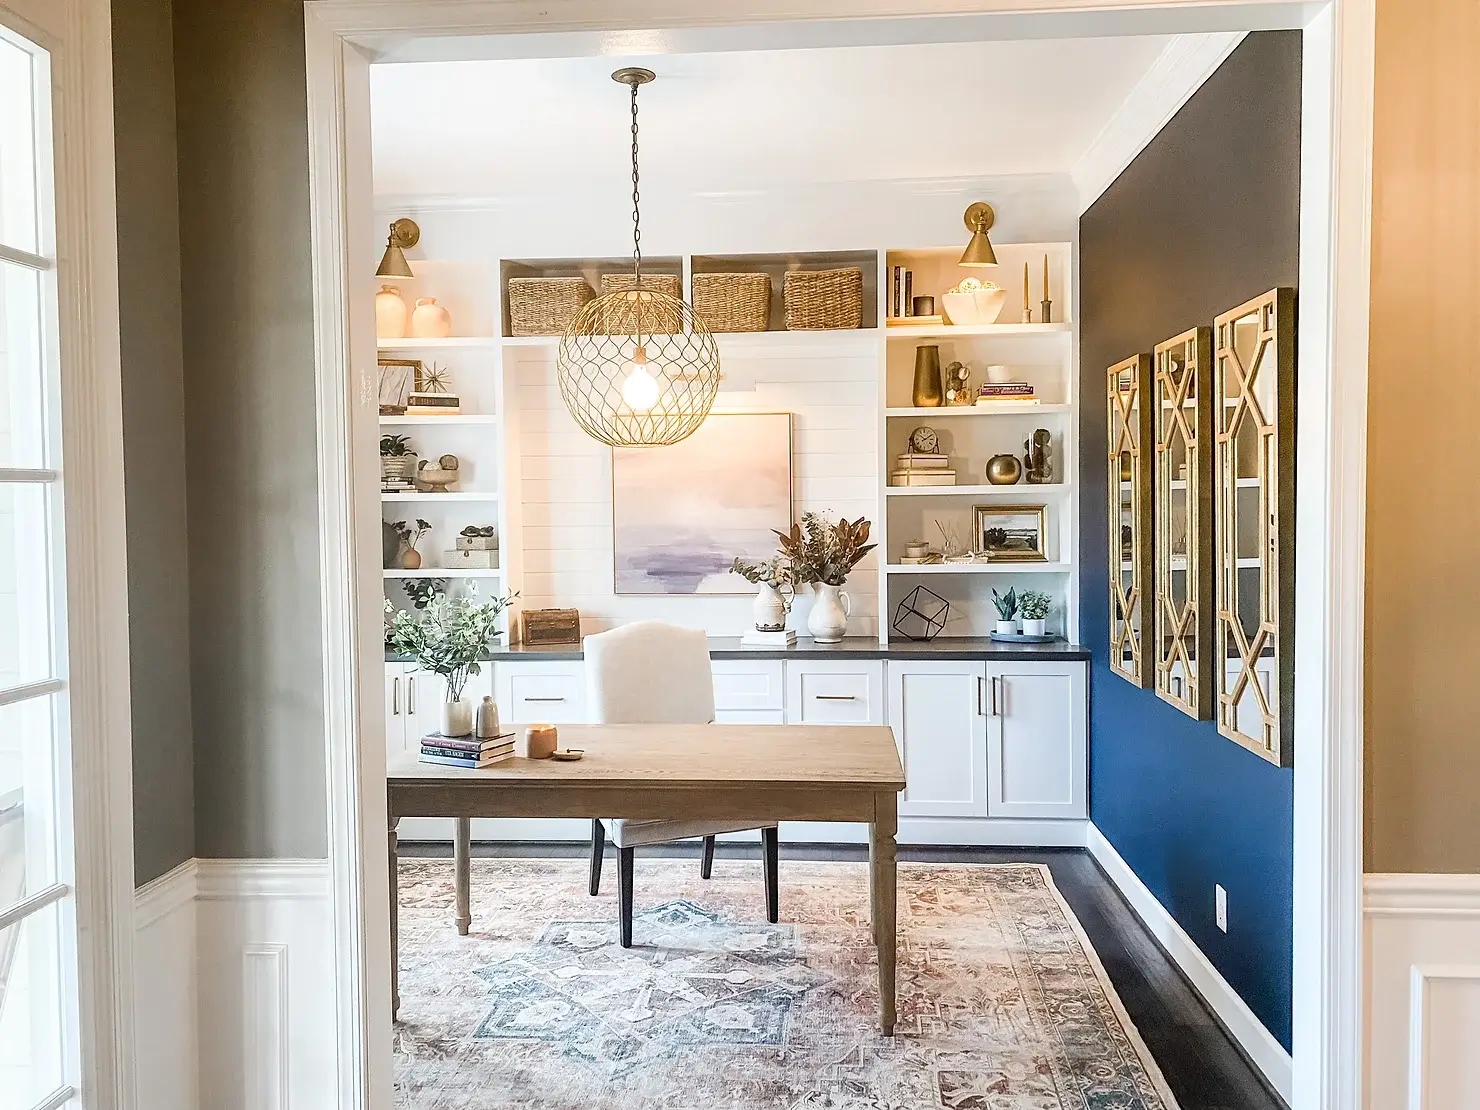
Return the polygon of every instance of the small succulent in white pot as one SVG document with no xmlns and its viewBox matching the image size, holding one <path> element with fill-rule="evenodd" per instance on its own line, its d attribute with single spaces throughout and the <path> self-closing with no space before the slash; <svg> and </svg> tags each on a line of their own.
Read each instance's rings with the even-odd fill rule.
<svg viewBox="0 0 1480 1110">
<path fill-rule="evenodd" d="M 1015 618 L 1018 611 L 1019 603 L 1018 596 L 1014 588 L 1009 588 L 1006 594 L 1001 594 L 993 587 L 992 592 L 992 602 L 998 613 L 995 631 L 997 635 L 1016 635 L 1017 627 Z"/>
<path fill-rule="evenodd" d="M 1052 607 L 1052 597 L 1047 593 L 1036 590 L 1027 590 L 1018 598 L 1018 608 L 1022 618 L 1022 630 L 1025 635 L 1043 636 L 1047 634 L 1047 619 Z"/>
</svg>

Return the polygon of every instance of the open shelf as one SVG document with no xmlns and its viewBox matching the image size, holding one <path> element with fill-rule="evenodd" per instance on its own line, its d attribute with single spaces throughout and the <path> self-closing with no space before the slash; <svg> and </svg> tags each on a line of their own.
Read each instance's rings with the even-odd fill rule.
<svg viewBox="0 0 1480 1110">
<path fill-rule="evenodd" d="M 499 501 L 499 494 L 492 492 L 452 492 L 436 493 L 415 491 L 413 492 L 382 492 L 381 497 L 383 502 L 431 501 L 438 502 L 486 502 L 491 503 Z"/>
<path fill-rule="evenodd" d="M 393 350 L 404 350 L 462 348 L 487 348 L 496 347 L 501 341 L 498 337 L 482 336 L 453 336 L 444 338 L 405 338 L 393 339 L 381 338 L 377 340 L 377 348 L 382 351 Z"/>
<path fill-rule="evenodd" d="M 424 567 L 416 570 L 405 570 L 387 569 L 383 571 L 383 577 L 388 580 L 401 579 L 459 578 L 497 578 L 503 575 L 502 569 L 476 569 L 428 568 Z"/>
<path fill-rule="evenodd" d="M 1070 412 L 1072 405 L 1064 403 L 1018 402 L 1012 401 L 995 401 L 989 406 L 944 406 L 929 408 L 906 407 L 885 409 L 886 417 L 914 418 L 953 417 L 985 417 L 1011 415 L 1031 415 Z"/>
<path fill-rule="evenodd" d="M 379 419 L 381 426 L 407 425 L 412 426 L 462 426 L 477 425 L 482 426 L 495 425 L 500 422 L 500 416 L 489 414 L 463 414 L 447 416 L 428 415 L 396 416 L 381 415 Z"/>
<path fill-rule="evenodd" d="M 1070 493 L 1072 489 L 1072 483 L 1056 483 L 1038 484 L 1017 483 L 1008 485 L 991 485 L 959 484 L 951 486 L 886 486 L 886 496 L 921 497 L 966 497 L 971 498 L 1000 495 L 1011 495 L 1019 499 L 1026 494 L 1036 495 L 1041 494 L 1049 495 Z"/>
<path fill-rule="evenodd" d="M 923 574 L 927 575 L 948 574 L 967 575 L 980 574 L 1067 573 L 1072 569 L 1071 564 L 1062 562 L 1036 561 L 1021 561 L 1017 562 L 981 563 L 903 564 L 889 564 L 885 566 L 886 573 L 893 575 L 910 575 Z"/>
<path fill-rule="evenodd" d="M 1072 334 L 1073 327 L 1071 323 L 1000 323 L 973 325 L 919 325 L 891 324 L 884 329 L 888 339 L 945 339 L 980 336 L 1031 336 L 1061 334 L 1065 335 Z"/>
</svg>

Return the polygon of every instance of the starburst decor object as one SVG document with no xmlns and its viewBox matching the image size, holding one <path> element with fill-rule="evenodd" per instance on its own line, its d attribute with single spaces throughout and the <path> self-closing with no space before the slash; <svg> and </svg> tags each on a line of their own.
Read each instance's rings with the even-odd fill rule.
<svg viewBox="0 0 1480 1110">
<path fill-rule="evenodd" d="M 564 403 L 578 425 L 594 439 L 615 447 L 650 447 L 677 444 L 698 429 L 713 407 L 721 378 L 718 347 L 707 327 L 687 303 L 643 285 L 640 235 L 637 90 L 656 78 L 651 70 L 624 67 L 611 74 L 613 79 L 631 88 L 633 240 L 634 288 L 605 294 L 587 303 L 571 322 L 559 345 L 556 376 Z"/>
<path fill-rule="evenodd" d="M 449 369 L 436 363 L 432 363 L 422 369 L 420 375 L 420 381 L 416 391 L 421 392 L 445 394 L 449 392 Z"/>
</svg>

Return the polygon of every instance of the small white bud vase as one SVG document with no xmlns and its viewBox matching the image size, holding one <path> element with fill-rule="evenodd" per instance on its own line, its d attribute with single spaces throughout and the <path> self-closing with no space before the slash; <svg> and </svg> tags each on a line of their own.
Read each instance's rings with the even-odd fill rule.
<svg viewBox="0 0 1480 1110">
<path fill-rule="evenodd" d="M 808 629 L 817 643 L 835 643 L 840 641 L 846 633 L 848 619 L 851 613 L 851 600 L 839 586 L 820 583 L 815 586 L 816 597 L 808 617 Z"/>
<path fill-rule="evenodd" d="M 405 337 L 408 319 L 408 308 L 400 293 L 399 288 L 386 283 L 375 296 L 376 326 L 377 338 L 396 339 Z"/>
<path fill-rule="evenodd" d="M 758 583 L 758 592 L 753 602 L 753 622 L 756 630 L 762 632 L 779 632 L 785 629 L 790 607 L 791 599 L 775 587 L 767 583 Z"/>
<path fill-rule="evenodd" d="M 998 619 L 995 625 L 995 632 L 999 635 L 1015 635 L 1017 632 L 1017 625 L 1015 620 L 1004 620 Z"/>
<path fill-rule="evenodd" d="M 445 700 L 441 705 L 441 734 L 448 737 L 460 737 L 469 735 L 473 732 L 474 722 L 474 708 L 472 702 L 466 699 Z"/>
<path fill-rule="evenodd" d="M 411 316 L 411 335 L 415 338 L 445 338 L 450 336 L 452 331 L 450 315 L 447 309 L 437 304 L 435 298 L 421 298 L 416 301 L 416 307 Z"/>
<path fill-rule="evenodd" d="M 1034 619 L 1025 617 L 1022 621 L 1022 628 L 1023 634 L 1033 636 L 1042 636 L 1046 635 L 1047 618 L 1042 618 Z"/>
</svg>

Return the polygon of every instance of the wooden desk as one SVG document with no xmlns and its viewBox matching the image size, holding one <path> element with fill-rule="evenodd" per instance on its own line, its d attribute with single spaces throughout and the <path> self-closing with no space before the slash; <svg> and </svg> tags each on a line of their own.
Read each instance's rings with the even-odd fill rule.
<svg viewBox="0 0 1480 1110">
<path fill-rule="evenodd" d="M 871 919 L 877 954 L 882 1032 L 892 1036 L 895 1021 L 897 795 L 906 785 L 892 731 L 882 726 L 697 725 L 561 725 L 561 746 L 585 749 L 585 759 L 571 763 L 513 758 L 477 772 L 420 763 L 412 753 L 391 758 L 387 768 L 393 1008 L 398 1008 L 397 826 L 401 817 L 455 817 L 456 925 L 465 934 L 469 923 L 469 830 L 472 817 L 551 817 L 753 821 L 758 825 L 784 820 L 869 822 Z"/>
</svg>

